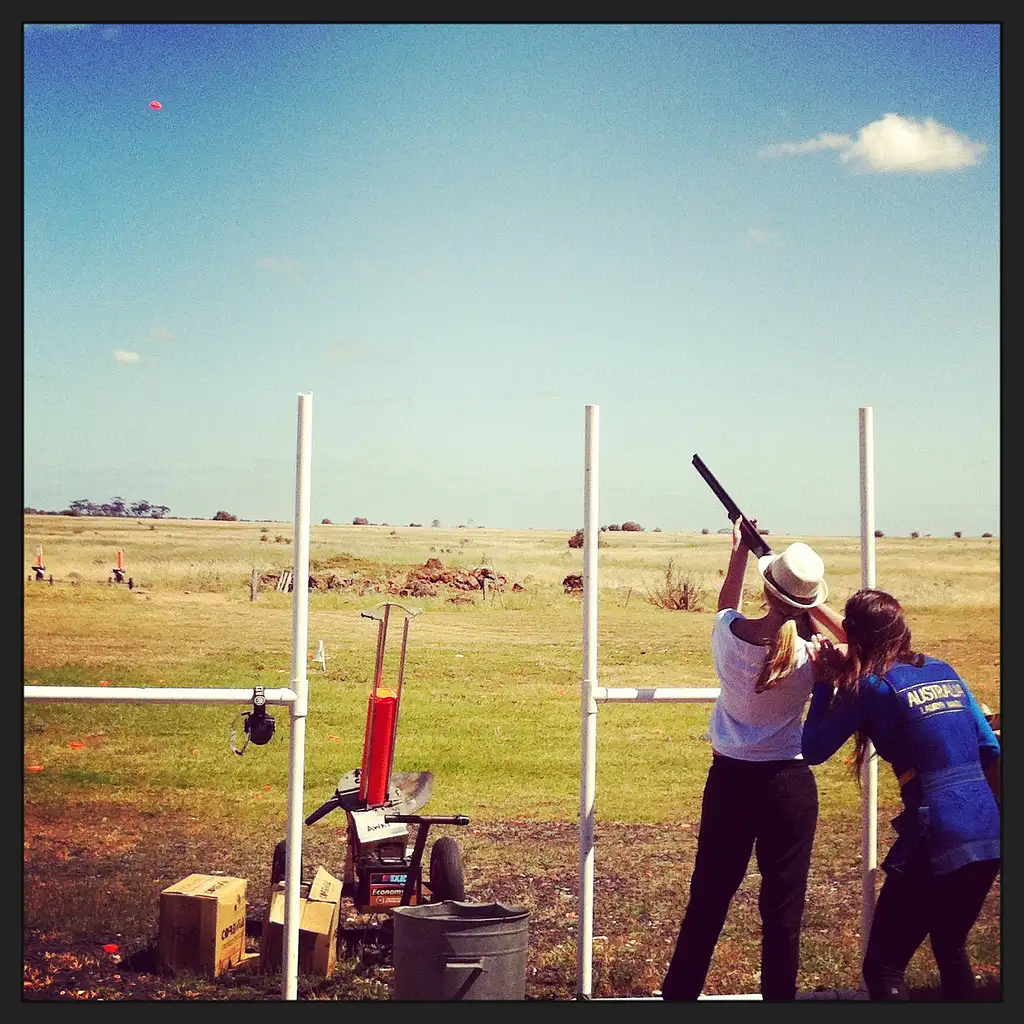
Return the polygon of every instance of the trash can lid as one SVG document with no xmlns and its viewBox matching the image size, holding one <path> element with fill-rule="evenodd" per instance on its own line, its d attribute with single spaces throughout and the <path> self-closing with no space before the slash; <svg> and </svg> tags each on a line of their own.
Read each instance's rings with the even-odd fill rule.
<svg viewBox="0 0 1024 1024">
<path fill-rule="evenodd" d="M 440 903 L 395 907 L 393 912 L 397 915 L 419 919 L 458 920 L 514 920 L 529 916 L 529 908 L 523 905 L 508 905 L 497 902 L 484 903 L 467 901 L 446 900 Z"/>
</svg>

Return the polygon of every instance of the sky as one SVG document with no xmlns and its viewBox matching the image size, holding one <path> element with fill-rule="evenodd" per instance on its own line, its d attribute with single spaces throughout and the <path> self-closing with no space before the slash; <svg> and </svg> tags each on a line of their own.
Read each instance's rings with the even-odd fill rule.
<svg viewBox="0 0 1024 1024">
<path fill-rule="evenodd" d="M 999 535 L 1000 31 L 999 25 L 685 24 L 664 25 L 28 24 L 24 25 L 24 506 L 58 512 L 77 500 L 165 505 L 173 517 L 295 521 L 298 395 L 312 393 L 311 521 L 576 530 L 584 521 L 586 407 L 597 407 L 597 521 L 672 531 L 728 528 L 727 513 L 690 463 L 698 453 L 746 515 L 774 534 L 857 537 L 861 529 L 861 410 L 870 410 L 875 526 L 887 535 Z"/>
</svg>

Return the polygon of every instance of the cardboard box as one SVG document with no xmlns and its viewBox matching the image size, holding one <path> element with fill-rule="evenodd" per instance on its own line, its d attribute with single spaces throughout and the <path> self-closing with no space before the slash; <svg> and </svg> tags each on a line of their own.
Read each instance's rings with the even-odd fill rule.
<svg viewBox="0 0 1024 1024">
<path fill-rule="evenodd" d="M 231 876 L 193 873 L 160 893 L 160 921 L 159 950 L 162 969 L 188 968 L 204 972 L 215 977 L 243 959 L 245 951 L 247 880 Z"/>
<path fill-rule="evenodd" d="M 300 884 L 298 948 L 298 973 L 328 976 L 335 965 L 337 953 L 337 933 L 339 924 L 342 883 L 320 866 L 310 884 Z M 271 887 L 260 947 L 260 970 L 265 971 L 282 969 L 284 932 L 285 884 L 281 882 Z"/>
</svg>

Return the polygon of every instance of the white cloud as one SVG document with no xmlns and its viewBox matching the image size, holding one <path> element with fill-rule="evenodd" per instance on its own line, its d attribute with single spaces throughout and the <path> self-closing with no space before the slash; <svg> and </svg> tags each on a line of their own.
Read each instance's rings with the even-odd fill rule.
<svg viewBox="0 0 1024 1024">
<path fill-rule="evenodd" d="M 329 359 L 338 362 L 357 362 L 370 352 L 367 346 L 358 342 L 354 343 L 338 341 L 328 345 L 326 351 Z"/>
<path fill-rule="evenodd" d="M 824 132 L 818 135 L 813 139 L 800 142 L 784 142 L 764 147 L 760 152 L 760 156 L 767 158 L 796 155 L 824 150 L 844 150 L 851 146 L 853 141 L 849 135 Z"/>
<path fill-rule="evenodd" d="M 129 364 L 138 363 L 140 359 L 138 353 L 122 350 L 115 350 L 114 357 L 117 362 L 124 364 Z"/>
<path fill-rule="evenodd" d="M 290 272 L 294 270 L 298 267 L 298 261 L 288 257 L 279 258 L 273 257 L 262 257 L 256 260 L 258 266 L 265 269 L 278 272 Z"/>
<path fill-rule="evenodd" d="M 881 119 L 870 123 L 859 130 L 856 142 L 847 134 L 823 132 L 809 140 L 795 142 L 789 141 L 766 146 L 758 154 L 765 158 L 800 155 L 826 150 L 839 150 L 840 162 L 860 171 L 881 173 L 896 172 L 926 172 L 959 170 L 977 164 L 988 148 L 984 143 L 976 143 L 929 117 L 920 121 L 894 113 L 885 113 Z"/>
<path fill-rule="evenodd" d="M 972 142 L 964 135 L 942 125 L 930 117 L 920 121 L 893 113 L 886 113 L 881 120 L 873 122 L 861 129 L 856 143 L 840 155 L 841 161 L 862 170 L 881 172 L 895 172 L 912 171 L 925 172 L 958 170 L 977 164 L 988 148 L 985 144 Z"/>
<path fill-rule="evenodd" d="M 160 341 L 170 341 L 174 336 L 172 331 L 164 327 L 155 327 L 150 330 L 150 335 L 153 340 Z"/>
</svg>

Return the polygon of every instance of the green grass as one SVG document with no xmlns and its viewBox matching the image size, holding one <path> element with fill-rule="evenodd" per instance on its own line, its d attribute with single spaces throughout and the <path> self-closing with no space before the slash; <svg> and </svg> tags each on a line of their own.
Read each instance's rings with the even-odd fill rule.
<svg viewBox="0 0 1024 1024">
<path fill-rule="evenodd" d="M 566 546 L 570 532 L 315 526 L 311 537 L 311 572 L 342 565 L 366 570 L 421 565 L 430 557 L 463 570 L 486 564 L 508 577 L 508 589 L 456 605 L 442 591 L 435 599 L 390 598 L 423 610 L 411 623 L 394 767 L 433 772 L 435 787 L 425 814 L 466 814 L 482 827 L 516 822 L 557 829 L 563 843 L 560 883 L 575 891 L 578 867 L 571 843 L 580 812 L 582 601 L 561 589 L 564 576 L 582 571 L 582 551 Z M 54 584 L 24 581 L 24 683 L 38 685 L 282 687 L 292 671 L 293 596 L 266 590 L 250 602 L 250 574 L 291 568 L 294 547 L 272 539 L 294 534 L 288 524 L 147 521 L 26 516 L 24 550 L 28 567 L 41 543 Z M 110 928 L 117 913 L 145 927 L 140 894 L 191 870 L 208 870 L 220 822 L 244 848 L 222 847 L 225 869 L 259 879 L 266 851 L 285 827 L 290 717 L 287 707 L 270 708 L 278 724 L 273 742 L 236 756 L 229 749 L 230 722 L 247 706 L 27 702 L 24 707 L 24 766 L 25 811 L 57 823 L 70 812 L 111 818 L 111 807 L 163 829 L 198 829 L 182 857 L 170 836 L 147 835 L 116 868 L 135 878 L 124 897 L 93 911 L 87 898 L 74 906 L 76 935 Z M 634 932 L 609 932 L 599 963 L 600 984 L 606 994 L 657 983 L 683 905 L 708 757 L 708 705 L 611 703 L 598 706 L 596 781 L 599 874 L 611 870 L 601 830 L 643 829 L 647 840 L 627 857 L 656 871 L 666 857 L 673 861 L 670 898 L 638 876 L 631 904 Z M 717 535 L 608 533 L 599 552 L 598 683 L 607 686 L 716 686 L 708 645 L 712 611 L 669 611 L 651 602 L 646 590 L 663 580 L 670 559 L 677 573 L 708 577 L 713 608 L 730 538 Z M 904 600 L 917 646 L 950 661 L 994 711 L 1000 704 L 999 540 L 879 539 L 876 545 L 877 582 Z M 330 796 L 341 773 L 359 765 L 378 626 L 362 616 L 387 594 L 329 591 L 310 595 L 308 651 L 325 640 L 328 671 L 308 662 L 309 711 L 305 737 L 305 814 Z M 809 910 L 804 979 L 857 978 L 856 892 L 851 922 L 829 917 L 829 903 L 859 886 L 860 795 L 844 763 L 849 747 L 816 770 L 822 804 L 814 867 L 825 902 Z M 708 984 L 726 991 L 751 991 L 758 958 L 755 904 L 740 893 Z M 467 866 L 481 886 L 529 899 L 553 869 L 544 842 L 530 855 L 517 848 L 519 889 L 510 887 L 493 841 L 466 839 Z M 857 538 L 818 538 L 835 607 L 860 585 L 860 552 Z M 540 979 L 575 977 L 575 941 L 556 932 L 531 954 Z M 998 900 L 971 946 L 976 962 L 999 975 Z M 879 850 L 883 854 L 900 800 L 890 771 L 879 770 Z M 310 858 L 327 858 L 342 820 L 307 829 Z M 384 679 L 395 680 L 401 618 L 392 621 Z M 136 590 L 106 582 L 120 548 Z M 911 979 L 927 985 L 935 970 L 924 953 Z M 57 926 L 34 906 L 25 928 Z M 665 835 L 684 837 L 683 846 L 661 847 Z M 549 915 L 551 901 L 538 901 L 537 914 Z"/>
</svg>

